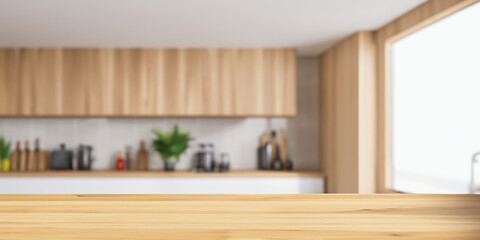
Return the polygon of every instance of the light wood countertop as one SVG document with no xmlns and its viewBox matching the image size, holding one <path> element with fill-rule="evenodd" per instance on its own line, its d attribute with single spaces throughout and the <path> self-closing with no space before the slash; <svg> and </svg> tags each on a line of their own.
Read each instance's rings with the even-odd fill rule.
<svg viewBox="0 0 480 240">
<path fill-rule="evenodd" d="M 28 172 L 0 172 L 0 178 L 3 177 L 93 177 L 110 177 L 115 178 L 134 177 L 157 178 L 196 178 L 200 177 L 207 178 L 238 178 L 261 177 L 289 177 L 296 178 L 300 177 L 311 178 L 322 178 L 324 177 L 322 173 L 318 171 L 272 171 L 250 170 L 238 170 L 225 173 L 197 173 L 189 171 L 178 171 L 170 172 L 160 171 L 155 171 L 50 171 Z"/>
<path fill-rule="evenodd" d="M 480 239 L 480 195 L 339 195 L 320 194 L 316 195 L 0 195 L 0 239 L 179 239 L 437 239 Z"/>
</svg>

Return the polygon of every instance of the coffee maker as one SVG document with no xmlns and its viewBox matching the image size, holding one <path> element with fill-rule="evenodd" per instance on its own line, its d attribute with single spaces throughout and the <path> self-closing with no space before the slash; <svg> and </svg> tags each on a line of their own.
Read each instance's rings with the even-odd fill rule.
<svg viewBox="0 0 480 240">
<path fill-rule="evenodd" d="M 211 143 L 206 144 L 203 143 L 199 144 L 199 151 L 197 151 L 194 155 L 192 167 L 192 171 L 197 172 L 212 172 L 216 169 L 215 168 L 214 145 Z"/>
</svg>

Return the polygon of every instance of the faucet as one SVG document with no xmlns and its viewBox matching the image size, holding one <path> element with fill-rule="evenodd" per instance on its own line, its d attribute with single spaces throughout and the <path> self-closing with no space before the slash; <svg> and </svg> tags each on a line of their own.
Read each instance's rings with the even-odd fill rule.
<svg viewBox="0 0 480 240">
<path fill-rule="evenodd" d="M 477 191 L 479 191 L 480 189 L 480 188 L 476 188 L 475 185 L 475 166 L 476 163 L 479 163 L 478 159 L 477 161 L 477 156 L 480 156 L 480 152 L 476 152 L 478 153 L 473 154 L 472 158 L 471 167 L 471 171 L 470 188 L 470 193 L 473 194 Z"/>
</svg>

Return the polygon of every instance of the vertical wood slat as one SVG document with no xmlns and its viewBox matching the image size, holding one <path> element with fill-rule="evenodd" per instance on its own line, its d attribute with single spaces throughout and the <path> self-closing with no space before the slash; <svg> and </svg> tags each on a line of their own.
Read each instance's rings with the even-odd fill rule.
<svg viewBox="0 0 480 240">
<path fill-rule="evenodd" d="M 327 176 L 327 193 L 374 193 L 375 145 L 375 131 L 374 127 L 375 111 L 375 103 L 372 97 L 375 90 L 374 47 L 373 32 L 359 32 L 347 38 L 320 56 L 320 68 L 321 72 L 320 87 L 321 94 L 320 101 L 321 110 L 320 115 L 320 131 L 321 161 L 322 167 Z"/>
</svg>

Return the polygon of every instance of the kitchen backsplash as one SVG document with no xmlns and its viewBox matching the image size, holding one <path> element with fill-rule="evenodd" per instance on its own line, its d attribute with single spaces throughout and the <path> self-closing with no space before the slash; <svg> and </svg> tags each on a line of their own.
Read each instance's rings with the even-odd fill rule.
<svg viewBox="0 0 480 240">
<path fill-rule="evenodd" d="M 282 128 L 286 130 L 289 154 L 295 165 L 295 169 L 312 170 L 319 168 L 318 153 L 318 71 L 316 59 L 298 59 L 298 115 L 293 118 L 275 118 L 271 119 L 263 118 L 0 118 L 0 134 L 10 141 L 22 140 L 22 147 L 25 140 L 33 142 L 36 137 L 40 138 L 42 148 L 50 151 L 59 148 L 59 143 L 65 143 L 68 149 L 77 149 L 79 144 L 93 145 L 95 160 L 93 164 L 93 170 L 113 169 L 117 150 L 125 150 L 127 145 L 133 146 L 135 153 L 138 149 L 140 140 L 146 140 L 150 158 L 149 164 L 151 169 L 162 169 L 162 163 L 159 156 L 151 148 L 151 141 L 153 137 L 151 130 L 155 127 L 171 131 L 176 123 L 183 130 L 188 131 L 194 139 L 186 153 L 182 157 L 176 169 L 190 169 L 190 157 L 196 151 L 198 143 L 214 143 L 216 154 L 229 153 L 232 169 L 256 169 L 257 150 L 260 134 L 267 129 L 269 125 L 276 130 Z"/>
</svg>

